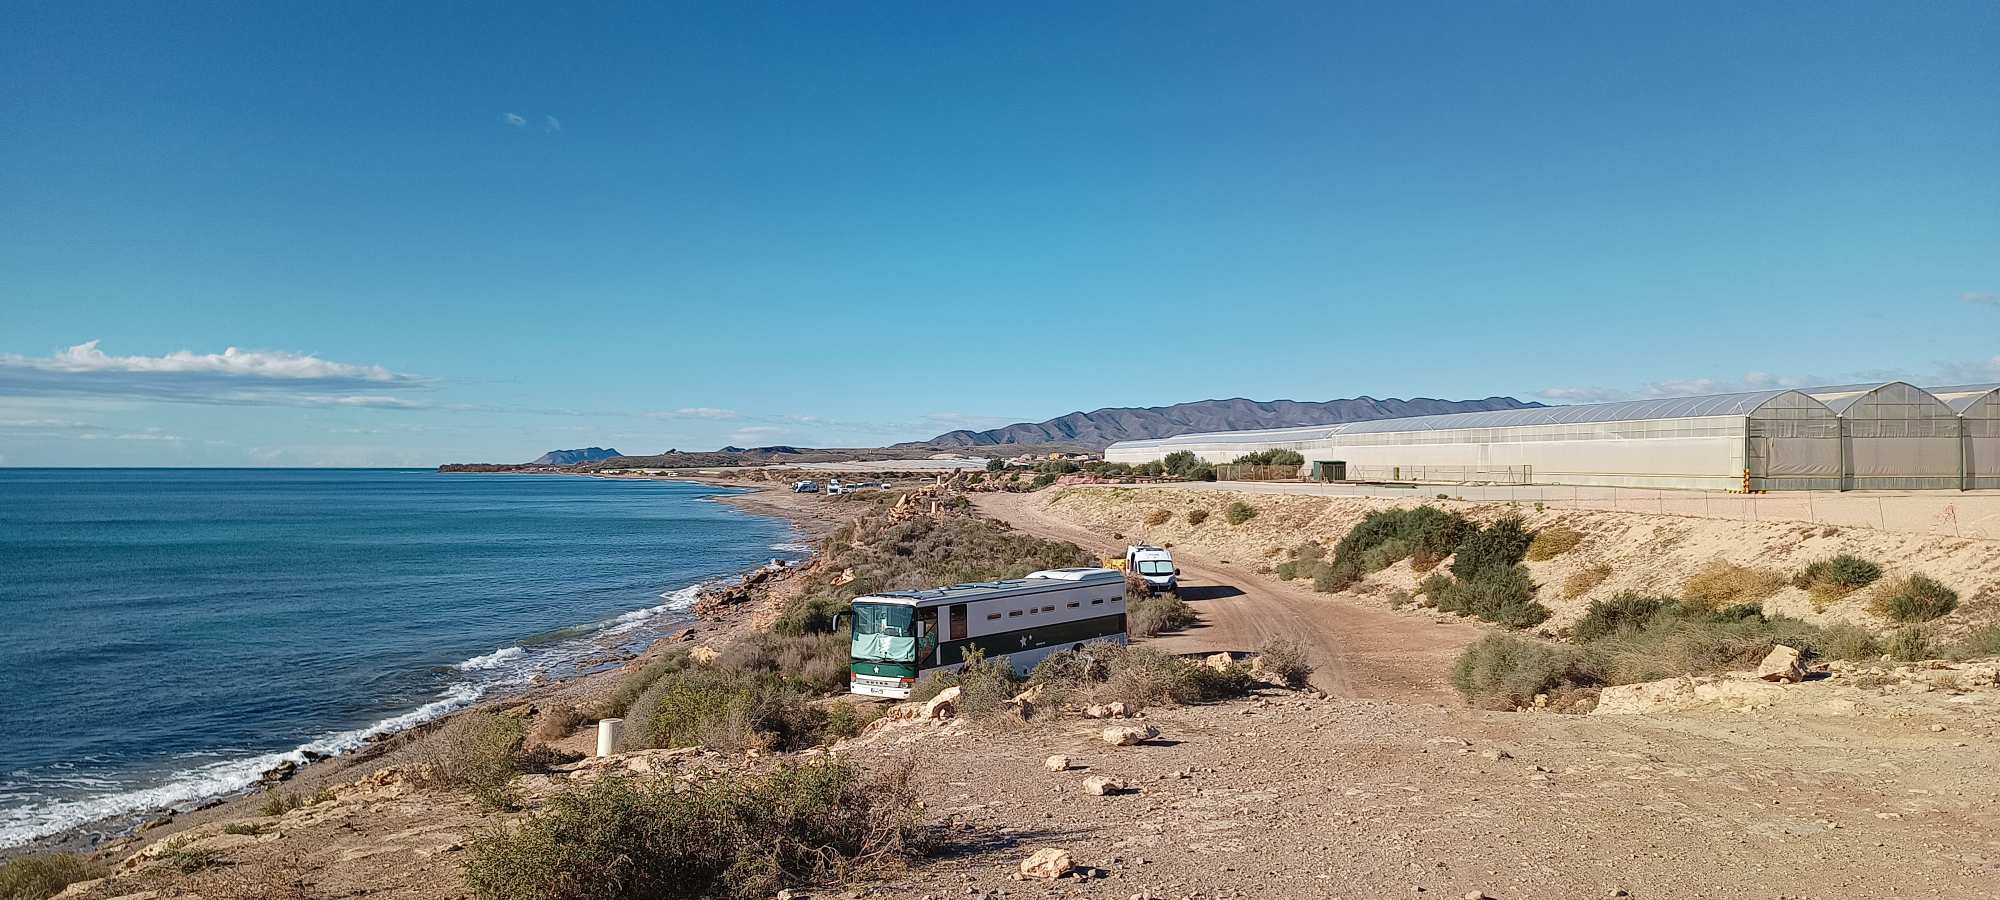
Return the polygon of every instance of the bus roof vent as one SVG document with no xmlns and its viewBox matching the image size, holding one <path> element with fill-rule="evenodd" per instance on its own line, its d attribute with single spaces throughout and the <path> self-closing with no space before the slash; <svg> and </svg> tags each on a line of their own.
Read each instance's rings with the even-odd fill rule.
<svg viewBox="0 0 2000 900">
<path fill-rule="evenodd" d="M 1107 578 L 1122 580 L 1124 576 L 1115 570 L 1095 567 L 1073 567 L 1033 572 L 1025 577 L 1032 579 L 1047 579 L 1079 582 Z"/>
</svg>

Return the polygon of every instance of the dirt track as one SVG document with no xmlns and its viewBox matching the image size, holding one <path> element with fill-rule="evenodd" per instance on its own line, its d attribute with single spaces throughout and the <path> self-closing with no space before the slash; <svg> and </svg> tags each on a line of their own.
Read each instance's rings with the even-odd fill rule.
<svg viewBox="0 0 2000 900">
<path fill-rule="evenodd" d="M 1316 652 L 1315 686 L 1335 696 L 1425 702 L 1457 702 L 1444 676 L 1457 652 L 1481 633 L 1477 626 L 1357 605 L 1249 571 L 1243 566 L 1176 553 L 1186 586 L 1181 593 L 1201 613 L 1203 624 L 1186 632 L 1156 640 L 1160 648 L 1177 652 L 1254 649 L 1266 639 L 1281 637 L 1306 642 Z M 1124 551 L 1123 541 L 1058 520 L 1042 508 L 1046 494 L 974 494 L 977 509 L 1033 535 L 1071 541 L 1093 552 L 1115 557 Z"/>
</svg>

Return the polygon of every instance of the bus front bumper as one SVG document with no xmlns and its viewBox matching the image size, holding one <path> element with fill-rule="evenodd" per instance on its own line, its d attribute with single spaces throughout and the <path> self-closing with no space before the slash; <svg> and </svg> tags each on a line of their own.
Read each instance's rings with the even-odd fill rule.
<svg viewBox="0 0 2000 900">
<path fill-rule="evenodd" d="M 907 699 L 912 693 L 913 685 L 904 679 L 890 677 L 852 673 L 850 677 L 850 691 L 854 694 L 866 696 L 901 699 Z"/>
</svg>

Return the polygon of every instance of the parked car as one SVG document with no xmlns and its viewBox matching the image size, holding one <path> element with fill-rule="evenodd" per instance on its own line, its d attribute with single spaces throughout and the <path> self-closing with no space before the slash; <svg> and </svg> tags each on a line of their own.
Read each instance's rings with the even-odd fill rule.
<svg viewBox="0 0 2000 900">
<path fill-rule="evenodd" d="M 796 493 L 817 493 L 820 489 L 816 482 L 809 480 L 802 480 L 795 483 L 791 489 Z"/>
</svg>

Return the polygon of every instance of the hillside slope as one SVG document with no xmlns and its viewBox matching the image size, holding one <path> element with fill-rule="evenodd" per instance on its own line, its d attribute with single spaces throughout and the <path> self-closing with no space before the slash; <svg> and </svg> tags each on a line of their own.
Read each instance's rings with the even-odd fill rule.
<svg viewBox="0 0 2000 900">
<path fill-rule="evenodd" d="M 1536 407 L 1542 404 L 1503 397 L 1456 401 L 1425 398 L 1380 400 L 1365 396 L 1312 403 L 1288 400 L 1256 401 L 1245 399 L 1207 400 L 1150 408 L 1105 408 L 1086 413 L 1081 411 L 1038 423 L 1020 423 L 986 431 L 955 430 L 926 441 L 905 443 L 894 446 L 951 449 L 1020 444 L 1068 444 L 1100 449 L 1118 441 L 1158 438 L 1190 433 L 1327 424 L 1437 414 Z"/>
</svg>

